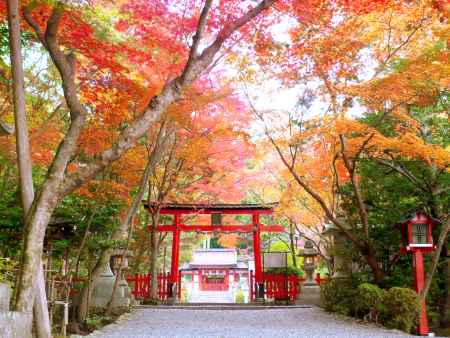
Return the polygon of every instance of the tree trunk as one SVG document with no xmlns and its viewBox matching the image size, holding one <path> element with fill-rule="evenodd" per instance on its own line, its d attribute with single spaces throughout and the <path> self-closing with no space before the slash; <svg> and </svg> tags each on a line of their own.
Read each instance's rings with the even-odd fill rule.
<svg viewBox="0 0 450 338">
<path fill-rule="evenodd" d="M 295 230 L 293 226 L 292 222 L 289 222 L 289 230 L 290 248 L 292 256 L 293 262 L 294 267 L 297 267 L 297 260 L 295 242 L 294 236 L 295 234 Z"/>
<path fill-rule="evenodd" d="M 437 268 L 444 243 L 447 243 L 450 226 L 450 218 L 448 218 L 442 223 L 440 235 L 436 246 L 436 250 L 433 255 L 429 271 L 426 277 L 424 288 L 420 296 L 423 301 L 425 300 L 429 291 L 433 277 Z M 440 219 L 444 220 L 444 216 Z"/>
<path fill-rule="evenodd" d="M 34 199 L 34 194 L 32 178 L 32 167 L 26 113 L 24 82 L 24 78 L 21 49 L 20 17 L 18 0 L 8 0 L 8 17 L 9 35 L 10 55 L 12 71 L 13 87 L 13 98 L 16 138 L 16 144 L 18 161 L 20 184 L 24 224 L 29 213 Z M 30 298 L 30 303 L 34 301 L 33 309 L 34 321 L 38 338 L 44 338 L 51 337 L 51 330 L 45 286 L 44 274 L 41 262 L 38 259 L 38 264 L 36 280 L 34 284 L 35 294 Z M 26 310 L 30 310 L 31 306 L 27 306 Z"/>
<path fill-rule="evenodd" d="M 371 248 L 367 249 L 368 253 L 364 255 L 367 264 L 368 264 L 372 271 L 374 276 L 374 280 L 375 284 L 380 285 L 382 285 L 384 278 L 384 274 L 380 267 L 380 266 L 375 256 L 375 254 Z"/>
<path fill-rule="evenodd" d="M 90 216 L 81 242 L 78 251 L 75 266 L 75 271 L 73 277 L 75 281 L 75 283 L 78 278 L 79 272 L 79 268 L 83 251 L 89 235 L 90 231 L 90 227 L 93 221 L 94 217 L 96 213 L 95 209 Z"/>
<path fill-rule="evenodd" d="M 443 263 L 443 274 L 442 276 L 444 280 L 444 288 L 443 301 L 440 310 L 440 321 L 441 327 L 450 327 L 450 257 L 449 240 L 447 239 L 443 249 L 443 253 L 442 255 L 445 260 Z"/>
<path fill-rule="evenodd" d="M 26 108 L 24 86 L 24 77 L 22 61 L 21 48 L 20 18 L 18 0 L 8 0 L 8 13 L 9 35 L 10 55 L 12 71 L 13 98 L 16 138 L 17 157 L 19 169 L 21 196 L 25 215 L 29 210 L 34 198 L 33 186 L 31 173 L 32 169 L 26 113 Z"/>
<path fill-rule="evenodd" d="M 150 273 L 152 277 L 151 280 L 150 298 L 153 302 L 158 300 L 157 289 L 158 291 L 157 267 L 158 246 L 157 231 L 157 226 L 159 222 L 159 207 L 156 212 L 151 214 L 152 220 L 152 227 L 150 237 L 151 242 L 150 244 L 151 248 L 150 263 Z"/>
</svg>

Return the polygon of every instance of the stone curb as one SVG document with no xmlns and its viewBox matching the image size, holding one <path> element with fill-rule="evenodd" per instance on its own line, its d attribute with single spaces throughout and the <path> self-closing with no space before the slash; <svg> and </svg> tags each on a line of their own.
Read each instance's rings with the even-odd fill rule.
<svg viewBox="0 0 450 338">
<path fill-rule="evenodd" d="M 209 305 L 203 304 L 194 304 L 190 305 L 141 305 L 132 307 L 136 309 L 148 308 L 146 309 L 164 310 L 168 309 L 195 310 L 255 310 L 282 309 L 305 308 L 310 308 L 313 306 L 305 305 L 239 305 L 219 304 Z"/>
</svg>

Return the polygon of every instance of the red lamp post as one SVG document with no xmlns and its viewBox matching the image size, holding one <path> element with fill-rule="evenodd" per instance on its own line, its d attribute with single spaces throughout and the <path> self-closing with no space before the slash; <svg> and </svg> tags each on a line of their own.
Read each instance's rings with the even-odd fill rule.
<svg viewBox="0 0 450 338">
<path fill-rule="evenodd" d="M 434 251 L 436 247 L 433 242 L 432 231 L 434 226 L 441 222 L 422 212 L 414 212 L 397 225 L 400 229 L 402 237 L 402 244 L 401 253 L 406 254 L 410 251 L 413 255 L 414 286 L 417 293 L 420 294 L 424 287 L 424 273 L 423 254 Z M 424 299 L 422 306 L 419 322 L 418 331 L 418 335 L 428 335 L 429 330 L 426 312 L 426 304 Z"/>
</svg>

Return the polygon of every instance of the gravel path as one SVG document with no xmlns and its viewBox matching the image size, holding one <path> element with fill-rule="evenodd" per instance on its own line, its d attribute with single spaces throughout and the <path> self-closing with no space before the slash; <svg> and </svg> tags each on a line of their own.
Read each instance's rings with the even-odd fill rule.
<svg viewBox="0 0 450 338">
<path fill-rule="evenodd" d="M 141 308 L 123 316 L 119 321 L 89 335 L 92 338 L 112 338 L 175 337 L 295 337 L 356 337 L 360 338 L 393 337 L 412 337 L 400 332 L 387 330 L 371 325 L 364 325 L 353 320 L 329 314 L 318 308 L 311 308 L 272 309 L 252 310 L 212 310 L 190 309 L 163 309 Z"/>
</svg>

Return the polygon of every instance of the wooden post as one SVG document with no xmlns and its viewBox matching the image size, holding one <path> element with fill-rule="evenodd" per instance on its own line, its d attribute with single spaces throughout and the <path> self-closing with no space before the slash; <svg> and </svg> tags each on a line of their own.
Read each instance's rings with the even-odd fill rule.
<svg viewBox="0 0 450 338">
<path fill-rule="evenodd" d="M 253 292 L 254 284 L 254 280 L 253 271 L 251 270 L 249 274 L 249 290 L 250 302 L 254 300 L 254 290 Z"/>
<path fill-rule="evenodd" d="M 167 247 L 168 246 L 164 245 L 163 256 L 163 273 L 166 273 L 166 259 L 167 251 Z"/>
<path fill-rule="evenodd" d="M 177 287 L 179 287 L 177 284 L 178 280 L 179 258 L 180 236 L 180 227 L 179 229 L 181 215 L 177 212 L 174 216 L 174 224 L 176 228 L 173 232 L 172 247 L 171 273 L 171 282 L 169 285 L 169 292 L 171 297 L 176 297 L 177 293 Z M 173 289 L 175 285 L 175 291 Z"/>
<path fill-rule="evenodd" d="M 414 278 L 414 282 L 416 291 L 419 296 L 424 287 L 424 271 L 423 256 L 422 251 L 418 250 L 413 252 L 413 260 Z M 429 330 L 427 317 L 426 310 L 426 304 L 424 299 L 421 305 L 421 312 L 419 320 L 418 333 L 420 335 L 428 335 Z"/>
<path fill-rule="evenodd" d="M 255 212 L 252 214 L 253 226 L 254 227 L 253 234 L 254 257 L 255 265 L 256 294 L 256 298 L 264 298 L 264 286 L 262 278 L 262 263 L 261 254 L 260 231 L 260 225 L 259 214 Z"/>
</svg>

